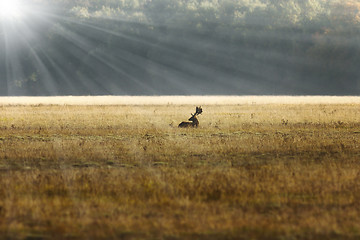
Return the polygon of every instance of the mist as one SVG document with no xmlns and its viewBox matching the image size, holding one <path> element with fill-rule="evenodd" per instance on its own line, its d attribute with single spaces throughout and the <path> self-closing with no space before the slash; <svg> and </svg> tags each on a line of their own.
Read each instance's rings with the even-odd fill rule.
<svg viewBox="0 0 360 240">
<path fill-rule="evenodd" d="M 360 3 L 356 1 L 295 0 L 179 0 L 76 0 L 29 0 L 22 2 L 19 16 L 0 16 L 0 96 L 112 95 L 335 95 L 358 95 L 360 90 L 359 82 L 360 78 Z"/>
</svg>

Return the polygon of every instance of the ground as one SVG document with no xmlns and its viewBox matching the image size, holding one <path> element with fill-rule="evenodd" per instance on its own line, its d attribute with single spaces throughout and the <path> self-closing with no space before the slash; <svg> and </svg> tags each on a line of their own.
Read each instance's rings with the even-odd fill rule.
<svg viewBox="0 0 360 240">
<path fill-rule="evenodd" d="M 360 235 L 360 127 L 359 119 L 360 103 L 309 104 L 259 103 L 251 101 L 247 103 L 215 104 L 203 105 L 203 113 L 199 118 L 200 124 L 198 129 L 180 129 L 176 126 L 194 113 L 196 105 L 169 104 L 73 105 L 56 104 L 14 105 L 4 104 L 0 106 L 0 237 L 6 239 L 224 239 L 358 239 Z"/>
</svg>

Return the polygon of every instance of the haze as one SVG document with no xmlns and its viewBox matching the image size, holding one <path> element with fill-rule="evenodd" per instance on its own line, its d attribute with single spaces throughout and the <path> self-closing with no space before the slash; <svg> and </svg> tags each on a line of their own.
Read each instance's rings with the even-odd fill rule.
<svg viewBox="0 0 360 240">
<path fill-rule="evenodd" d="M 273 104 L 294 104 L 298 105 L 321 104 L 331 105 L 335 104 L 360 104 L 360 97 L 340 96 L 57 96 L 47 97 L 0 97 L 0 106 L 15 105 L 86 105 L 94 106 L 99 105 L 151 105 L 203 105 L 209 106 L 214 105 L 242 105 Z"/>
<path fill-rule="evenodd" d="M 0 96 L 112 95 L 358 95 L 360 74 L 360 5 L 359 1 L 291 0 L 136 0 L 50 0 L 2 1 L 0 12 Z M 12 11 L 4 11 L 4 6 Z"/>
</svg>

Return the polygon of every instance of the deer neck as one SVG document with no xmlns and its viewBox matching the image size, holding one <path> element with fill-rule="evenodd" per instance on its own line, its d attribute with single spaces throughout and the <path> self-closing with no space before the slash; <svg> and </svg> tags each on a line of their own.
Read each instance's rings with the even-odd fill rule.
<svg viewBox="0 0 360 240">
<path fill-rule="evenodd" d="M 195 124 L 196 126 L 199 125 L 199 122 L 197 118 L 195 117 L 194 116 L 191 120 L 194 126 Z"/>
</svg>

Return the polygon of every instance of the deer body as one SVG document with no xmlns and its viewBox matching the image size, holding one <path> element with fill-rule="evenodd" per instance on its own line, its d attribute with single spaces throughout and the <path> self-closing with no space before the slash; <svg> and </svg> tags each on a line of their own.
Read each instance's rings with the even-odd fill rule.
<svg viewBox="0 0 360 240">
<path fill-rule="evenodd" d="M 199 124 L 199 122 L 196 116 L 202 113 L 202 108 L 200 107 L 196 107 L 196 111 L 195 114 L 190 114 L 193 116 L 187 120 L 191 121 L 189 122 L 182 122 L 177 126 L 180 128 L 187 128 L 191 127 L 193 128 L 197 128 Z"/>
<path fill-rule="evenodd" d="M 196 115 L 193 115 L 190 119 L 189 117 L 189 121 L 192 121 L 190 122 L 181 122 L 178 127 L 183 128 L 194 127 L 198 127 L 199 123 L 198 118 L 197 120 Z"/>
</svg>

